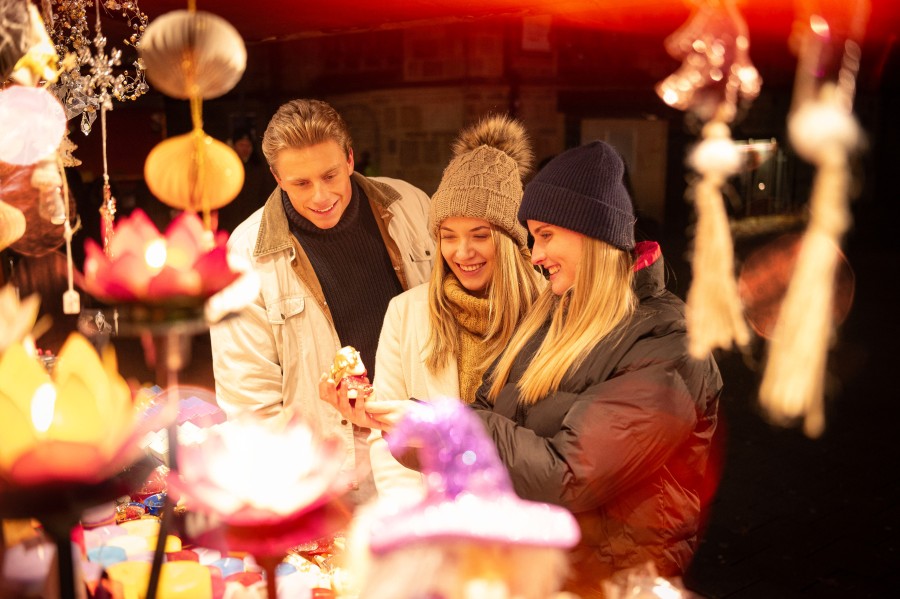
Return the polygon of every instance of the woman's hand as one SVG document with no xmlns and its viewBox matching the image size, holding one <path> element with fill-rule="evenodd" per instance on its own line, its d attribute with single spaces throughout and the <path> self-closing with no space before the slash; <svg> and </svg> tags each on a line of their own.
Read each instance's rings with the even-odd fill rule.
<svg viewBox="0 0 900 599">
<path fill-rule="evenodd" d="M 382 400 L 374 399 L 366 403 L 364 408 L 367 416 L 374 420 L 378 423 L 377 427 L 389 434 L 406 413 L 409 408 L 413 405 L 413 400 Z"/>
<path fill-rule="evenodd" d="M 343 417 L 359 427 L 368 428 L 381 428 L 381 423 L 366 412 L 367 399 L 372 396 L 373 390 L 370 385 L 343 384 L 339 386 L 324 372 L 319 382 L 319 391 L 320 399 L 331 405 L 338 410 Z"/>
</svg>

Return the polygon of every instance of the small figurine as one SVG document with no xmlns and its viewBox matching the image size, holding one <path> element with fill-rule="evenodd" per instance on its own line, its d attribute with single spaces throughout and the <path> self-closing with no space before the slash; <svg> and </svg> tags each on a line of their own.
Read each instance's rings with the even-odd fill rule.
<svg viewBox="0 0 900 599">
<path fill-rule="evenodd" d="M 360 391 L 371 392 L 371 387 L 366 368 L 358 351 L 351 346 L 343 346 L 336 354 L 330 372 L 330 378 L 335 381 L 336 388 L 340 388 L 342 384 L 347 384 L 347 395 L 352 407 Z"/>
</svg>

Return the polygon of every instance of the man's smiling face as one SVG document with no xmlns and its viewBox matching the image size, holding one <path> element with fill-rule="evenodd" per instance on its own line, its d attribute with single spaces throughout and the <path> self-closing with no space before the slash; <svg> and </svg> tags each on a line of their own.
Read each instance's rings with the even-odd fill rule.
<svg viewBox="0 0 900 599">
<path fill-rule="evenodd" d="M 302 148 L 286 148 L 280 151 L 272 167 L 272 171 L 279 185 L 287 194 L 294 209 L 320 229 L 328 229 L 334 227 L 339 221 L 350 201 L 352 193 L 350 176 L 354 168 L 352 149 L 347 156 L 336 142 L 330 140 L 314 145 Z"/>
</svg>

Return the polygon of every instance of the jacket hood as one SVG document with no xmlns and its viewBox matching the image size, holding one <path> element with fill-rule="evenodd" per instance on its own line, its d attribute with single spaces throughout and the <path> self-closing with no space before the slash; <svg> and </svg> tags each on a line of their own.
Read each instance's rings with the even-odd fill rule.
<svg viewBox="0 0 900 599">
<path fill-rule="evenodd" d="M 634 251 L 635 259 L 634 266 L 635 276 L 633 285 L 636 294 L 640 300 L 658 295 L 665 292 L 664 269 L 664 262 L 660 246 L 656 241 L 643 241 L 636 243 Z"/>
</svg>

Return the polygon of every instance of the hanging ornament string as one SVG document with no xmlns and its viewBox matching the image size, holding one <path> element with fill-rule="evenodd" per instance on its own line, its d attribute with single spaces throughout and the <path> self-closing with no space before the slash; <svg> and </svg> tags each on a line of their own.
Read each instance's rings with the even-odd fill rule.
<svg viewBox="0 0 900 599">
<path fill-rule="evenodd" d="M 61 175 L 63 200 L 65 207 L 64 236 L 66 248 L 67 280 L 67 289 L 63 294 L 63 313 L 68 314 L 80 314 L 80 296 L 74 288 L 74 270 L 72 252 L 72 237 L 80 229 L 80 219 L 76 221 L 76 225 L 72 227 L 70 220 L 70 194 L 62 156 L 57 156 L 57 166 Z"/>
<path fill-rule="evenodd" d="M 795 267 L 770 342 L 766 367 L 760 389 L 760 401 L 772 420 L 782 425 L 802 419 L 804 433 L 811 437 L 818 437 L 825 429 L 824 388 L 828 350 L 833 340 L 834 280 L 841 257 L 840 243 L 850 224 L 849 193 L 851 178 L 849 163 L 850 154 L 860 146 L 861 130 L 852 113 L 852 105 L 861 51 L 856 39 L 861 39 L 861 24 L 868 20 L 868 2 L 856 2 L 851 37 L 844 42 L 839 70 L 835 81 L 822 82 L 826 58 L 832 51 L 832 29 L 824 18 L 816 14 L 811 15 L 799 59 L 794 108 L 788 119 L 788 134 L 798 154 L 817 167 L 810 199 L 810 220 L 802 239 Z"/>
<path fill-rule="evenodd" d="M 107 136 L 106 109 L 104 106 L 101 110 L 101 130 L 102 150 L 103 172 L 103 184 L 102 191 L 103 195 L 102 204 L 100 208 L 101 220 L 101 235 L 103 250 L 112 259 L 112 240 L 114 233 L 114 224 L 117 207 L 115 198 L 113 197 L 109 180 L 107 156 Z"/>
<path fill-rule="evenodd" d="M 190 99 L 190 103 L 193 128 L 192 134 L 194 147 L 192 158 L 192 167 L 190 171 L 190 187 L 191 209 L 201 212 L 205 229 L 211 232 L 211 214 L 210 201 L 204 183 L 206 175 L 205 147 L 208 137 L 203 130 L 202 111 L 202 98 L 194 96 Z"/>
<path fill-rule="evenodd" d="M 706 122 L 702 130 L 703 139 L 690 154 L 687 162 L 700 176 L 688 189 L 688 197 L 694 201 L 697 217 L 692 260 L 693 281 L 687 297 L 686 315 L 690 354 L 697 359 L 705 358 L 717 347 L 745 346 L 749 341 L 749 330 L 745 321 L 734 275 L 733 243 L 722 191 L 728 177 L 739 172 L 742 158 L 731 138 L 729 124 L 736 116 L 740 102 L 754 99 L 761 89 L 761 78 L 749 58 L 749 41 L 747 25 L 731 0 L 723 2 L 710 0 L 700 6 L 685 25 L 665 41 L 670 55 L 683 60 L 682 67 L 657 85 L 656 92 L 668 105 L 687 111 L 690 116 Z"/>
</svg>

